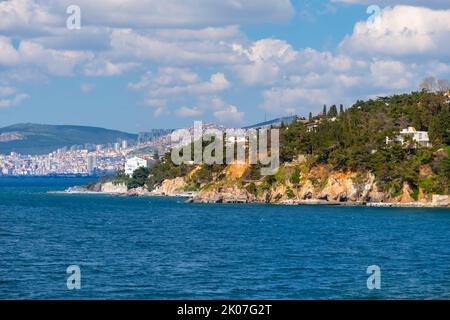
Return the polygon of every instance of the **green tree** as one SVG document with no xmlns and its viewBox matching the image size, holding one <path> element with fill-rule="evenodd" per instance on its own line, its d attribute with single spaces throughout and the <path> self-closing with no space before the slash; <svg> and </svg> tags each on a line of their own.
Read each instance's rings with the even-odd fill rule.
<svg viewBox="0 0 450 320">
<path fill-rule="evenodd" d="M 299 168 L 297 167 L 296 167 L 291 177 L 291 182 L 294 186 L 298 187 L 300 184 L 300 178 L 301 172 Z"/>
<path fill-rule="evenodd" d="M 129 190 L 130 189 L 141 187 L 144 187 L 148 178 L 150 173 L 150 169 L 148 168 L 140 167 L 134 171 L 130 181 L 129 181 L 127 186 Z"/>
<path fill-rule="evenodd" d="M 337 117 L 338 115 L 337 109 L 336 105 L 332 105 L 329 110 L 328 113 L 328 117 L 333 118 L 333 117 Z"/>
<path fill-rule="evenodd" d="M 450 145 L 450 113 L 448 108 L 443 108 L 432 120 L 430 126 L 430 134 L 431 138 L 434 143 L 441 143 L 445 144 Z"/>
</svg>

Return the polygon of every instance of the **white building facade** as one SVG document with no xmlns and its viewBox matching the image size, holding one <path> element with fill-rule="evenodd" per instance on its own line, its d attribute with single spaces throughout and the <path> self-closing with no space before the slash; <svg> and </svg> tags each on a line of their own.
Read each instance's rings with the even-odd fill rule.
<svg viewBox="0 0 450 320">
<path fill-rule="evenodd" d="M 389 137 L 386 137 L 386 144 L 388 144 L 392 142 L 393 141 L 401 143 L 402 145 L 404 144 L 407 137 L 408 137 L 419 145 L 425 147 L 431 147 L 432 145 L 429 139 L 428 132 L 424 131 L 418 131 L 413 127 L 408 127 L 407 129 L 403 129 L 399 134 L 398 136 L 391 140 Z"/>
<path fill-rule="evenodd" d="M 125 164 L 125 174 L 131 176 L 132 176 L 134 171 L 140 167 L 147 168 L 154 164 L 154 160 L 149 160 L 138 157 L 134 157 L 127 159 L 127 160 Z"/>
</svg>

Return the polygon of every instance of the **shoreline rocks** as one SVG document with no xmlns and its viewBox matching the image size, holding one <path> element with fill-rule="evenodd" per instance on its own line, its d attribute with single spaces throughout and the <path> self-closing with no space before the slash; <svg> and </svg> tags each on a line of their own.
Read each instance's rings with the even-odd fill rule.
<svg viewBox="0 0 450 320">
<path fill-rule="evenodd" d="M 105 194 L 117 196 L 139 197 L 152 196 L 182 197 L 188 198 L 187 202 L 194 203 L 251 204 L 304 205 L 366 206 L 375 207 L 408 207 L 431 208 L 450 208 L 450 195 L 425 195 L 422 189 L 413 200 L 413 190 L 406 182 L 403 186 L 402 193 L 394 197 L 390 193 L 381 191 L 377 185 L 375 177 L 371 174 L 359 174 L 355 172 L 335 172 L 324 165 L 313 169 L 303 175 L 300 184 L 294 185 L 288 180 L 274 182 L 268 187 L 256 189 L 249 189 L 238 180 L 230 180 L 218 181 L 209 185 L 198 192 L 191 192 L 185 191 L 187 186 L 186 179 L 182 177 L 164 180 L 162 184 L 151 192 L 142 187 L 128 190 L 126 184 L 114 184 L 110 182 L 99 182 L 88 187 L 72 187 L 62 193 L 71 194 Z M 254 188 L 261 185 L 261 182 L 255 182 Z"/>
</svg>

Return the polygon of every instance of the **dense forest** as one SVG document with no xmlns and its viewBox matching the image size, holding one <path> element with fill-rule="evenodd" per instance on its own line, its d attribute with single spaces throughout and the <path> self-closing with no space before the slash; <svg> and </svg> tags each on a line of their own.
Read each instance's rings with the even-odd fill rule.
<svg viewBox="0 0 450 320">
<path fill-rule="evenodd" d="M 301 154 L 306 161 L 303 169 L 325 164 L 337 171 L 350 171 L 365 174 L 369 172 L 375 175 L 378 185 L 385 191 L 394 194 L 400 192 L 405 181 L 411 186 L 417 196 L 419 187 L 427 194 L 450 194 L 450 99 L 441 92 L 422 91 L 365 101 L 358 101 L 345 111 L 343 105 L 324 106 L 322 112 L 315 116 L 310 114 L 308 119 L 300 119 L 288 125 L 282 124 L 280 130 L 280 159 L 282 164 L 295 161 Z M 194 166 L 183 165 L 177 166 L 171 163 L 169 153 L 151 169 L 138 169 L 130 180 L 120 175 L 117 181 L 127 181 L 129 188 L 146 185 L 150 190 L 160 184 L 163 180 L 183 176 L 188 177 L 190 191 L 206 187 L 213 179 L 219 180 L 225 165 L 203 165 L 194 171 Z M 395 137 L 402 129 L 413 126 L 418 131 L 428 131 L 432 147 L 420 147 L 411 140 L 402 145 L 398 143 L 386 144 L 386 137 Z M 251 166 L 243 176 L 247 190 L 255 189 L 255 185 L 252 181 L 263 181 L 263 186 L 276 181 L 278 176 L 260 177 L 258 166 Z M 295 169 L 290 176 L 291 181 L 299 181 L 300 171 Z M 314 124 L 314 130 L 308 129 L 308 124 Z"/>
</svg>

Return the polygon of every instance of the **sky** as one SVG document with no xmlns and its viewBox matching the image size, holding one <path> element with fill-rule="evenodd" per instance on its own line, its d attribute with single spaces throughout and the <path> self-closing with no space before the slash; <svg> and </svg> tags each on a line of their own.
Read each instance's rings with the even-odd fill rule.
<svg viewBox="0 0 450 320">
<path fill-rule="evenodd" d="M 450 0 L 303 0 L 96 0 L 0 0 L 0 127 L 20 123 L 68 124 L 96 126 L 136 133 L 154 128 L 177 128 L 190 126 L 197 120 L 219 123 L 231 127 L 239 127 L 282 116 L 315 114 L 321 111 L 324 105 L 339 104 L 349 107 L 358 99 L 365 99 L 417 90 L 422 79 L 431 76 L 441 79 L 450 79 Z M 77 5 L 80 15 L 71 9 L 71 5 Z"/>
</svg>

